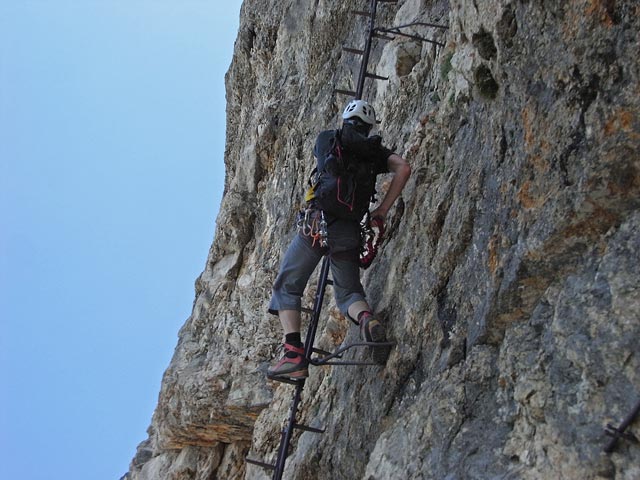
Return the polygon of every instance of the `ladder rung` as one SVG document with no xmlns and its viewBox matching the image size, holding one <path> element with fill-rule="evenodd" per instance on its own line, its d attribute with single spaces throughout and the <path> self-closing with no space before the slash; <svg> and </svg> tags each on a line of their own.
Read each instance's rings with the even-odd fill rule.
<svg viewBox="0 0 640 480">
<path fill-rule="evenodd" d="M 343 46 L 342 49 L 343 50 L 347 52 L 354 53 L 354 54 L 363 55 L 364 53 L 364 51 L 360 49 L 349 47 L 347 47 Z"/>
<path fill-rule="evenodd" d="M 325 356 L 330 355 L 333 353 L 331 352 L 317 348 L 313 347 L 315 348 L 312 349 L 313 353 L 317 353 Z"/>
<path fill-rule="evenodd" d="M 357 93 L 354 91 L 347 90 L 341 89 L 336 89 L 338 88 L 334 89 L 334 93 L 337 93 L 349 96 L 353 96 L 355 97 Z"/>
<path fill-rule="evenodd" d="M 638 438 L 630 432 L 622 431 L 620 427 L 616 427 L 609 423 L 605 429 L 605 434 L 612 437 L 624 439 L 630 441 L 634 443 L 638 443 Z"/>
<path fill-rule="evenodd" d="M 393 342 L 358 342 L 356 343 L 348 344 L 339 348 L 334 352 L 328 355 L 319 352 L 317 352 L 324 356 L 320 357 L 313 357 L 309 359 L 310 364 L 318 366 L 321 365 L 372 365 L 368 362 L 347 361 L 341 362 L 332 362 L 333 359 L 338 358 L 342 358 L 341 355 L 346 351 L 350 349 L 366 346 L 367 347 L 391 347 L 396 344 Z"/>
<path fill-rule="evenodd" d="M 299 379 L 294 379 L 281 376 L 267 376 L 267 378 L 271 380 L 289 384 L 294 385 L 299 385 L 303 384 L 307 377 Z"/>
<path fill-rule="evenodd" d="M 332 285 L 334 284 L 333 280 L 327 279 L 326 282 L 327 285 Z"/>
<path fill-rule="evenodd" d="M 259 461 L 245 457 L 246 462 L 259 466 L 263 468 L 271 470 L 275 470 L 276 466 L 274 465 Z"/>
<path fill-rule="evenodd" d="M 371 15 L 371 13 L 366 11 L 362 11 L 352 10 L 351 13 L 356 15 L 370 17 Z"/>
<path fill-rule="evenodd" d="M 376 31 L 373 35 L 374 37 L 379 38 L 385 40 L 394 40 L 395 38 L 395 37 L 387 35 L 381 33 Z"/>
<path fill-rule="evenodd" d="M 292 426 L 296 429 L 315 433 L 324 433 L 326 429 L 320 429 L 296 423 Z"/>
<path fill-rule="evenodd" d="M 376 79 L 379 80 L 389 80 L 389 77 L 385 77 L 374 74 L 367 72 L 365 75 L 370 78 Z"/>
<path fill-rule="evenodd" d="M 313 314 L 314 312 L 314 310 L 309 308 L 302 307 L 301 310 L 301 312 L 309 314 Z"/>
<path fill-rule="evenodd" d="M 313 364 L 317 366 L 335 365 L 336 366 L 380 366 L 380 364 L 375 362 L 365 361 L 325 361 L 321 359 L 313 359 Z"/>
</svg>

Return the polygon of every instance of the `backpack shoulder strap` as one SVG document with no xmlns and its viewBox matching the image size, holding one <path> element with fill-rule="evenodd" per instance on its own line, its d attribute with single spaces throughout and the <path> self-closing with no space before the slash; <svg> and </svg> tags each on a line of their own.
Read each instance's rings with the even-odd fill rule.
<svg viewBox="0 0 640 480">
<path fill-rule="evenodd" d="M 316 165 L 312 171 L 308 179 L 308 184 L 311 188 L 313 185 L 312 180 L 317 173 L 318 173 L 318 169 Z"/>
<path fill-rule="evenodd" d="M 336 129 L 333 141 L 332 152 L 335 156 L 341 166 L 343 161 L 343 148 L 341 139 L 342 139 L 342 129 Z"/>
</svg>

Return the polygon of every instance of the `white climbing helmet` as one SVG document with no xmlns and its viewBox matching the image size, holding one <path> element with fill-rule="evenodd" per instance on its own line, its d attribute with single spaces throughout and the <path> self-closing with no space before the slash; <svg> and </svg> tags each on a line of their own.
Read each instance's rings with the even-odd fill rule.
<svg viewBox="0 0 640 480">
<path fill-rule="evenodd" d="M 372 126 L 376 124 L 376 119 L 375 112 L 372 106 L 367 102 L 363 100 L 352 100 L 346 107 L 342 115 L 343 121 L 353 117 L 357 117 L 366 123 Z"/>
</svg>

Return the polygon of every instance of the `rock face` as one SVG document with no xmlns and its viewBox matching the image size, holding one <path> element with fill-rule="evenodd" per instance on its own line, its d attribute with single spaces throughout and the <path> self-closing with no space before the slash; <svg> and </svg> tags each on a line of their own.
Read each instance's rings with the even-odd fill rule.
<svg viewBox="0 0 640 480">
<path fill-rule="evenodd" d="M 618 424 L 640 397 L 640 62 L 640 7 L 636 0 L 576 0 L 569 2 L 534 0 L 400 0 L 397 5 L 380 4 L 378 24 L 389 26 L 419 21 L 449 25 L 449 30 L 415 26 L 413 32 L 445 43 L 445 48 L 404 38 L 376 42 L 368 70 L 389 77 L 388 83 L 368 81 L 364 96 L 376 106 L 385 143 L 412 163 L 413 175 L 390 216 L 383 251 L 363 279 L 372 305 L 384 318 L 395 346 L 385 367 L 313 367 L 303 395 L 299 421 L 326 428 L 326 434 L 296 433 L 284 477 L 288 479 L 626 479 L 640 479 L 640 447 L 623 440 L 612 455 L 603 454 L 605 423 Z M 197 281 L 193 313 L 181 330 L 174 357 L 166 372 L 147 440 L 140 445 L 127 480 L 266 479 L 269 473 L 244 463 L 244 456 L 274 460 L 293 387 L 265 381 L 263 370 L 279 355 L 280 322 L 265 311 L 281 255 L 294 233 L 293 224 L 313 162 L 311 150 L 318 130 L 336 126 L 347 97 L 333 94 L 333 88 L 354 87 L 360 60 L 340 46 L 362 47 L 366 23 L 349 12 L 366 4 L 317 0 L 246 0 L 227 82 L 227 132 L 225 192 L 206 268 Z M 328 299 L 316 343 L 328 350 L 357 338 L 357 332 Z M 638 421 L 629 430 L 640 434 Z M 310 305 L 314 285 L 306 293 Z"/>
</svg>

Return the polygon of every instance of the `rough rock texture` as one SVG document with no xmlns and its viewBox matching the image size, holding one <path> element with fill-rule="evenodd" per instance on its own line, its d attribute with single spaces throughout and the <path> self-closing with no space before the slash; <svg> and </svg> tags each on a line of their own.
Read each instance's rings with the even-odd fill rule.
<svg viewBox="0 0 640 480">
<path fill-rule="evenodd" d="M 384 250 L 363 279 L 372 305 L 386 319 L 390 337 L 397 343 L 385 367 L 313 367 L 303 395 L 300 421 L 327 429 L 327 434 L 296 433 L 284 477 L 288 479 L 626 479 L 640 479 L 640 447 L 623 441 L 612 455 L 603 454 L 605 423 L 618 423 L 640 396 L 640 119 L 640 7 L 636 0 L 486 0 L 400 0 L 398 5 L 379 6 L 379 24 L 391 26 L 417 21 L 448 24 L 448 31 L 416 26 L 415 32 L 447 43 L 444 48 L 399 38 L 391 42 L 376 41 L 369 70 L 391 78 L 387 83 L 369 82 L 364 96 L 376 105 L 385 141 L 412 164 L 413 175 L 389 220 Z M 269 479 L 259 467 L 244 465 L 244 456 L 275 460 L 280 431 L 287 414 L 293 387 L 265 381 L 262 371 L 277 355 L 281 333 L 277 319 L 265 311 L 281 255 L 294 232 L 292 226 L 313 161 L 311 151 L 316 131 L 336 125 L 346 98 L 333 94 L 333 87 L 354 87 L 360 59 L 340 49 L 341 45 L 362 46 L 365 21 L 348 13 L 367 3 L 320 0 L 247 0 L 243 6 L 234 58 L 227 76 L 227 132 L 225 193 L 207 266 L 197 281 L 193 313 L 180 332 L 175 355 L 165 375 L 148 439 L 139 446 L 127 480 Z M 329 300 L 317 343 L 329 350 L 358 336 Z M 640 434 L 638 421 L 629 430 Z"/>
</svg>

